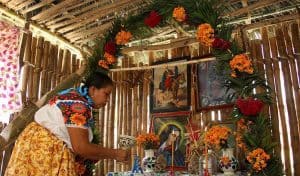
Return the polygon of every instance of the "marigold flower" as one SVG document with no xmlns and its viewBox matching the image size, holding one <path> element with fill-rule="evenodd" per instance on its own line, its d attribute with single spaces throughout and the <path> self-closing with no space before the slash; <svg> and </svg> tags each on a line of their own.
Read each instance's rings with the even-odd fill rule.
<svg viewBox="0 0 300 176">
<path fill-rule="evenodd" d="M 160 141 L 158 136 L 153 133 L 148 133 L 146 134 L 141 134 L 136 138 L 137 142 L 137 144 L 143 147 L 145 148 L 143 149 L 154 149 L 158 147 L 159 143 L 159 141 Z"/>
<path fill-rule="evenodd" d="M 220 149 L 222 146 L 227 145 L 227 140 L 230 134 L 231 134 L 231 130 L 227 127 L 219 125 L 211 127 L 205 134 L 204 137 L 204 142 L 212 147 L 215 147 L 216 149 Z"/>
<path fill-rule="evenodd" d="M 182 7 L 178 7 L 174 8 L 173 12 L 173 16 L 177 21 L 182 22 L 186 20 L 186 16 L 185 9 Z"/>
<path fill-rule="evenodd" d="M 244 72 L 249 74 L 253 74 L 254 70 L 252 66 L 252 62 L 251 61 L 246 54 L 241 54 L 234 56 L 234 57 L 230 62 L 230 66 L 232 71 L 231 75 L 232 77 L 236 77 L 236 70 L 240 72 Z"/>
<path fill-rule="evenodd" d="M 267 162 L 270 158 L 270 154 L 269 156 L 263 149 L 259 148 L 256 149 L 251 152 L 250 151 L 246 158 L 250 164 L 251 164 L 253 169 L 257 172 L 261 171 L 262 170 L 267 167 Z"/>
<path fill-rule="evenodd" d="M 212 46 L 212 44 L 214 40 L 214 30 L 211 26 L 211 25 L 207 23 L 203 23 L 205 24 L 202 24 L 198 26 L 197 35 L 196 37 L 200 42 L 201 43 L 206 46 Z"/>
<path fill-rule="evenodd" d="M 108 64 L 114 64 L 116 62 L 116 58 L 112 55 L 106 52 L 105 52 L 104 56 Z"/>
<path fill-rule="evenodd" d="M 108 64 L 106 60 L 99 60 L 98 65 L 103 68 L 108 70 L 109 68 Z"/>
<path fill-rule="evenodd" d="M 118 45 L 124 45 L 129 42 L 129 41 L 132 37 L 132 34 L 129 32 L 122 30 L 119 32 L 118 32 L 115 38 L 117 46 Z"/>
</svg>

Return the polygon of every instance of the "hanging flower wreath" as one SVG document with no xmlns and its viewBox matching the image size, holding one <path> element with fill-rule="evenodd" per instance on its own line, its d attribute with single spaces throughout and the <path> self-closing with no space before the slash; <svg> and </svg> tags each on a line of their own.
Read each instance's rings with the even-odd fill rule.
<svg viewBox="0 0 300 176">
<path fill-rule="evenodd" d="M 249 153 L 249 165 L 248 170 L 255 175 L 282 175 L 282 168 L 280 159 L 273 153 L 274 148 L 276 144 L 272 143 L 268 118 L 261 112 L 264 104 L 273 102 L 270 95 L 271 90 L 267 85 L 265 79 L 260 74 L 256 68 L 255 62 L 231 37 L 233 26 L 226 24 L 226 19 L 222 18 L 221 14 L 224 10 L 220 0 L 175 0 L 171 2 L 163 0 L 153 0 L 149 6 L 136 15 L 118 19 L 114 22 L 112 27 L 104 36 L 101 40 L 97 40 L 97 44 L 93 54 L 89 59 L 89 65 L 87 75 L 91 72 L 98 71 L 107 72 L 117 64 L 117 58 L 121 58 L 121 48 L 126 46 L 132 40 L 150 37 L 152 34 L 152 29 L 162 27 L 166 25 L 174 25 L 174 27 L 182 25 L 183 30 L 187 23 L 190 28 L 194 28 L 195 33 L 193 34 L 200 44 L 210 47 L 213 55 L 216 56 L 218 73 L 225 75 L 225 86 L 235 90 L 231 97 L 237 101 L 232 114 L 234 119 L 238 120 L 241 128 L 238 132 L 236 138 L 239 146 L 247 152 L 263 150 L 263 156 L 269 156 L 262 161 L 266 162 L 260 166 L 255 165 L 258 161 L 252 160 L 256 153 Z M 260 93 L 253 93 L 256 88 L 260 88 Z M 263 129 L 263 135 L 260 133 Z"/>
</svg>

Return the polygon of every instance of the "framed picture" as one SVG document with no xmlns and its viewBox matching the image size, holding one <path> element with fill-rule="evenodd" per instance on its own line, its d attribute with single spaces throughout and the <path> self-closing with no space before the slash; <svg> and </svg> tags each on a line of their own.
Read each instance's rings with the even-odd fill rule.
<svg viewBox="0 0 300 176">
<path fill-rule="evenodd" d="M 160 143 L 159 148 L 157 151 L 158 156 L 163 156 L 167 163 L 167 168 L 171 169 L 173 165 L 173 170 L 186 170 L 186 163 L 185 161 L 187 152 L 185 135 L 187 132 L 186 128 L 190 117 L 190 112 L 186 111 L 181 111 L 179 112 L 158 113 L 152 115 L 151 131 L 160 137 Z"/>
<path fill-rule="evenodd" d="M 197 82 L 198 86 L 197 95 L 197 110 L 214 109 L 229 107 L 233 106 L 233 102 L 229 102 L 227 99 L 228 95 L 232 94 L 233 90 L 231 89 L 227 92 L 226 93 L 227 88 L 223 86 L 225 82 L 224 83 L 225 79 L 224 76 L 217 74 L 216 65 L 216 61 L 209 61 L 207 62 L 203 62 L 198 64 L 197 67 Z"/>
<path fill-rule="evenodd" d="M 190 106 L 190 67 L 186 64 L 179 65 L 169 66 L 154 68 L 153 73 L 153 81 L 151 85 L 150 104 L 150 108 L 151 112 L 171 112 L 176 111 L 189 110 Z M 165 62 L 158 62 L 154 64 L 177 63 L 181 63 L 187 59 L 181 58 Z"/>
</svg>

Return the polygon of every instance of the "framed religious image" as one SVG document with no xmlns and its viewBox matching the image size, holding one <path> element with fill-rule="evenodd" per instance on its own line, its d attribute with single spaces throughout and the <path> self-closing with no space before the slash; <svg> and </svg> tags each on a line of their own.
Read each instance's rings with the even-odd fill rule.
<svg viewBox="0 0 300 176">
<path fill-rule="evenodd" d="M 180 58 L 182 59 L 177 59 L 166 62 L 158 62 L 154 64 L 156 65 L 161 64 L 163 66 L 153 69 L 153 80 L 151 85 L 150 104 L 150 108 L 151 112 L 171 112 L 176 111 L 189 110 L 190 106 L 190 69 L 188 65 L 182 63 L 188 59 Z"/>
<path fill-rule="evenodd" d="M 158 135 L 160 139 L 160 143 L 157 152 L 158 156 L 162 156 L 166 161 L 167 169 L 171 169 L 178 170 L 186 170 L 186 163 L 185 161 L 187 152 L 185 135 L 187 132 L 187 128 L 190 116 L 190 112 L 186 111 L 180 111 L 178 112 L 173 112 L 161 113 L 153 114 L 152 119 L 151 127 L 151 131 Z"/>
<path fill-rule="evenodd" d="M 216 65 L 216 61 L 209 61 L 207 62 L 202 62 L 197 65 L 197 88 L 198 86 L 197 93 L 197 110 L 214 109 L 229 107 L 233 106 L 233 100 L 229 101 L 227 97 L 230 95 L 234 92 L 232 89 L 226 90 L 228 89 L 224 86 L 225 80 L 224 76 L 222 75 L 217 74 Z"/>
</svg>

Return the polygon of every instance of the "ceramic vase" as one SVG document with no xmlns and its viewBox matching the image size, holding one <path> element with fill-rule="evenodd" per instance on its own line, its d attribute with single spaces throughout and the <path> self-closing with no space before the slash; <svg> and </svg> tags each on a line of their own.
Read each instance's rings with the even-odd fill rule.
<svg viewBox="0 0 300 176">
<path fill-rule="evenodd" d="M 149 173 L 154 172 L 154 171 L 156 160 L 157 159 L 155 155 L 154 154 L 154 150 L 152 149 L 147 149 L 149 150 L 145 150 L 145 156 L 142 160 L 142 167 L 144 172 Z"/>
<path fill-rule="evenodd" d="M 235 174 L 235 172 L 238 166 L 238 161 L 235 157 L 233 153 L 233 148 L 225 148 L 227 149 L 222 149 L 222 156 L 220 160 L 219 161 L 219 166 L 222 171 L 223 171 L 225 176 L 234 176 Z"/>
</svg>

